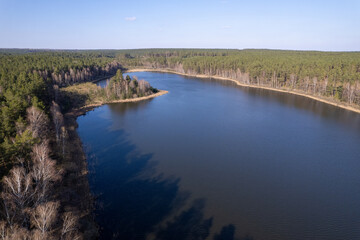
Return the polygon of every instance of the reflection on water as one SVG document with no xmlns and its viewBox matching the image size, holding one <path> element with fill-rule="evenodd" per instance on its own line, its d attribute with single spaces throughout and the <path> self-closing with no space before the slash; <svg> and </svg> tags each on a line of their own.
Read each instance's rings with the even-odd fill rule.
<svg viewBox="0 0 360 240">
<path fill-rule="evenodd" d="M 115 112 L 121 116 L 130 111 L 140 111 L 146 107 L 153 99 L 149 99 L 139 102 L 130 102 L 122 104 L 108 104 L 108 105 L 112 112 Z"/>
<path fill-rule="evenodd" d="M 170 90 L 169 94 L 143 102 L 105 105 L 78 118 L 80 136 L 87 148 L 89 159 L 90 185 L 97 198 L 97 220 L 101 228 L 102 239 L 212 239 L 216 240 L 285 239 L 360 239 L 360 161 L 360 115 L 302 97 L 258 89 L 238 87 L 233 83 L 210 79 L 185 78 L 177 75 L 154 73 L 133 73 L 141 79 L 146 79 L 156 88 Z"/>
</svg>

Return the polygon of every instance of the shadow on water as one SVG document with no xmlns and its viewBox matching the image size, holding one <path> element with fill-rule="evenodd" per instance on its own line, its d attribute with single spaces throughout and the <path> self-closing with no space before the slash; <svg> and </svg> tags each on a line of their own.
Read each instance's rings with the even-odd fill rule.
<svg viewBox="0 0 360 240">
<path fill-rule="evenodd" d="M 90 160 L 91 169 L 90 180 L 94 193 L 98 196 L 96 214 L 96 219 L 101 228 L 101 239 L 145 239 L 147 233 L 151 232 L 154 226 L 172 211 L 174 207 L 182 202 L 177 198 L 178 194 L 178 185 L 179 179 L 174 179 L 170 178 L 166 179 L 161 176 L 152 177 L 140 176 L 147 173 L 154 167 L 148 162 L 152 159 L 152 154 L 139 154 L 136 150 L 136 146 L 128 142 L 124 131 L 112 131 L 108 139 L 122 138 L 115 141 L 115 144 L 107 143 L 102 143 L 101 146 L 109 146 L 105 149 L 99 149 L 100 153 L 94 154 L 101 157 L 102 159 Z"/>
<path fill-rule="evenodd" d="M 140 154 L 135 145 L 127 141 L 127 135 L 122 130 L 108 132 L 108 138 L 92 149 L 88 149 L 90 180 L 93 192 L 97 196 L 96 219 L 100 227 L 101 239 L 147 239 L 151 238 L 161 240 L 180 240 L 187 239 L 202 240 L 209 239 L 210 230 L 212 226 L 213 218 L 204 218 L 205 199 L 196 199 L 188 205 L 191 194 L 179 190 L 180 179 L 155 175 L 156 164 L 152 160 L 153 154 Z M 216 240 L 222 239 L 226 240 L 235 235 L 235 227 L 226 227 L 216 236 Z M 98 158 L 92 156 L 102 156 Z"/>
<path fill-rule="evenodd" d="M 235 226 L 231 224 L 225 226 L 221 229 L 220 233 L 215 235 L 214 238 L 214 240 L 253 240 L 255 239 L 248 235 L 242 238 L 235 238 Z"/>
<path fill-rule="evenodd" d="M 191 207 L 184 211 L 174 218 L 174 220 L 167 223 L 165 228 L 160 229 L 156 235 L 156 239 L 161 240 L 170 240 L 197 239 L 199 240 L 206 239 L 209 235 L 212 224 L 213 218 L 204 219 L 204 215 L 203 212 L 205 204 L 205 200 L 200 199 L 193 202 Z"/>
<path fill-rule="evenodd" d="M 145 100 L 137 102 L 130 102 L 119 104 L 116 103 L 108 104 L 108 106 L 111 110 L 112 113 L 115 112 L 121 116 L 132 111 L 139 111 L 147 107 L 147 105 L 154 99 L 148 99 L 146 100 Z"/>
</svg>

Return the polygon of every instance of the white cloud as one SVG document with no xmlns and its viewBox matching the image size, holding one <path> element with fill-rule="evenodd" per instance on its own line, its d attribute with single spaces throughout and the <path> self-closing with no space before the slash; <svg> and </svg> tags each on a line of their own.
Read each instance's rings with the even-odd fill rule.
<svg viewBox="0 0 360 240">
<path fill-rule="evenodd" d="M 222 26 L 223 29 L 230 29 L 232 27 L 230 26 L 226 25 L 228 26 Z"/>
<path fill-rule="evenodd" d="M 128 21 L 135 21 L 136 19 L 136 17 L 134 16 L 130 17 L 125 17 L 125 20 Z"/>
</svg>

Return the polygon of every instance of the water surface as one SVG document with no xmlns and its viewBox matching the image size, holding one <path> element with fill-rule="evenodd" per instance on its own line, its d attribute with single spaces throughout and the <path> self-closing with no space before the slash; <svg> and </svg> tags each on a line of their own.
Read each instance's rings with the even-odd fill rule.
<svg viewBox="0 0 360 240">
<path fill-rule="evenodd" d="M 98 108 L 78 118 L 78 131 L 89 155 L 90 183 L 92 190 L 97 196 L 97 220 L 102 229 L 102 239 L 280 239 L 360 239 L 360 115 L 355 113 L 299 96 L 265 90 L 239 87 L 233 83 L 218 80 L 189 78 L 172 74 L 141 72 L 128 74 L 149 81 L 153 87 L 170 91 L 166 95 L 136 103 L 109 104 Z"/>
</svg>

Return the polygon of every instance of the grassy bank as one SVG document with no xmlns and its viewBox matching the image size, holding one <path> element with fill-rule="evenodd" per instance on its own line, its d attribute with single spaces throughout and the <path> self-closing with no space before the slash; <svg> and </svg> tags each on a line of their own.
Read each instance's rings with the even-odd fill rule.
<svg viewBox="0 0 360 240">
<path fill-rule="evenodd" d="M 135 102 L 144 100 L 149 99 L 163 95 L 168 93 L 168 91 L 162 90 L 158 90 L 150 95 L 124 99 L 118 99 L 106 96 L 106 90 L 97 85 L 93 83 L 87 82 L 89 83 L 84 83 L 71 86 L 61 89 L 62 100 L 64 105 L 71 111 L 78 111 L 81 109 L 89 109 L 106 104 L 111 103 L 116 103 Z"/>
</svg>

